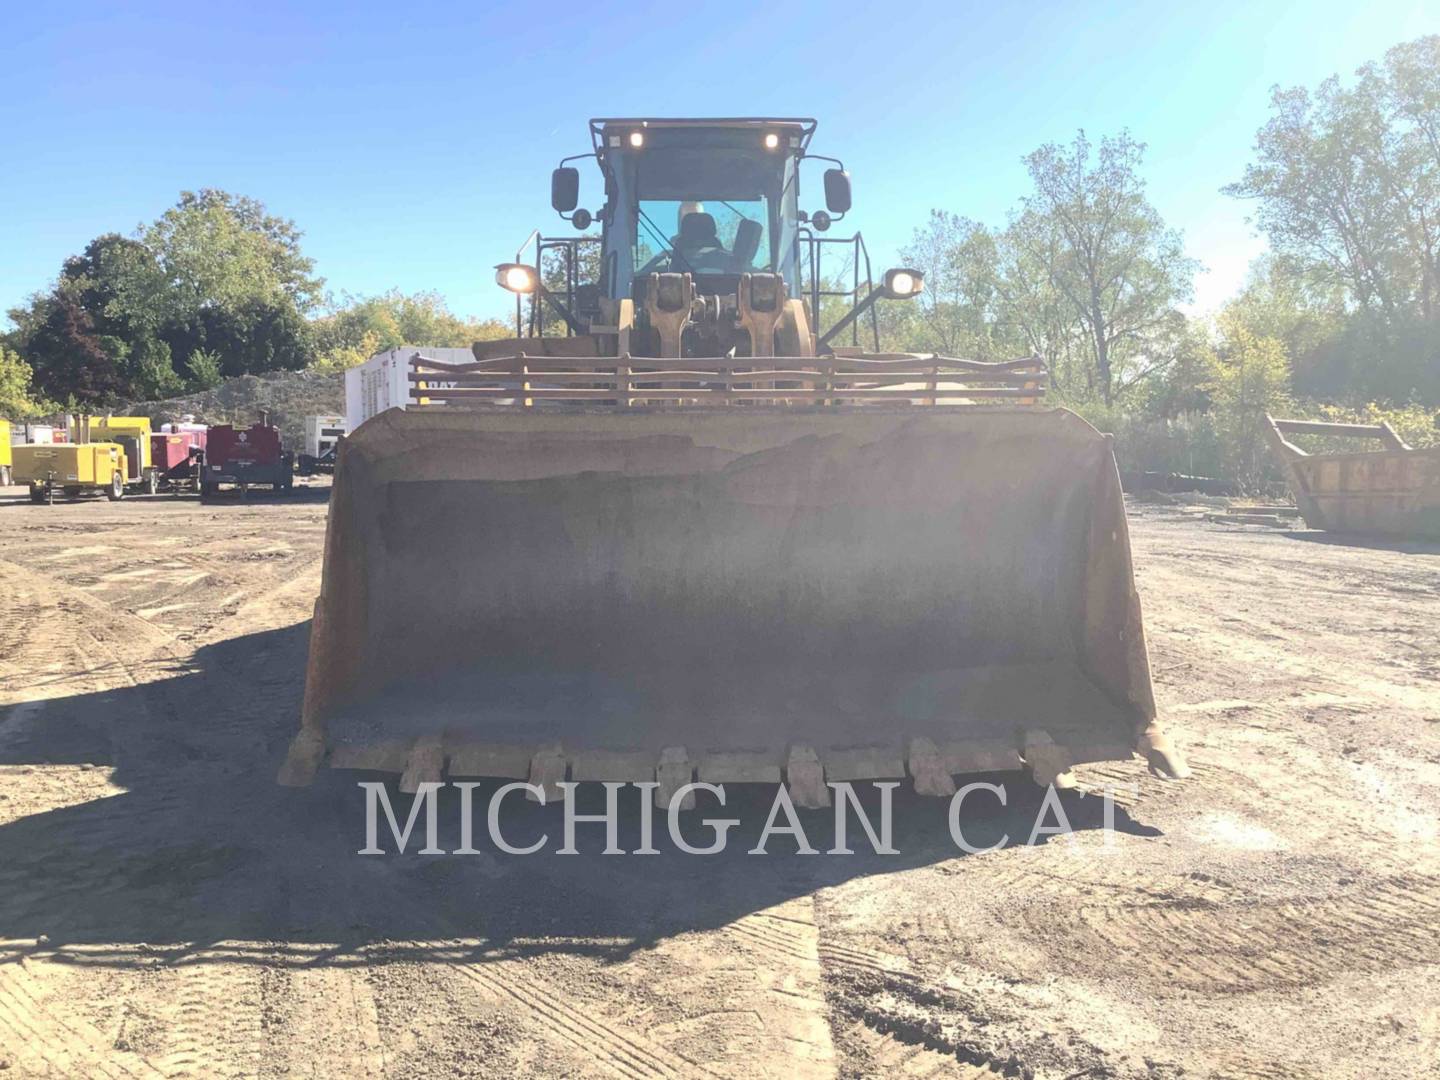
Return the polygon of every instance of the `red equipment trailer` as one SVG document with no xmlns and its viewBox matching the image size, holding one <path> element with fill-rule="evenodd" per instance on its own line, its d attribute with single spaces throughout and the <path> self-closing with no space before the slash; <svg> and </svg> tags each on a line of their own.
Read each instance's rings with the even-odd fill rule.
<svg viewBox="0 0 1440 1080">
<path fill-rule="evenodd" d="M 279 430 L 268 423 L 268 416 L 263 413 L 260 422 L 245 428 L 237 428 L 231 425 L 213 425 L 209 429 L 201 467 L 201 496 L 206 497 L 218 492 L 222 484 L 228 484 L 239 489 L 243 497 L 253 485 L 269 485 L 276 493 L 287 492 L 293 487 L 294 467 L 294 453 L 283 448 Z"/>
<path fill-rule="evenodd" d="M 167 424 L 165 429 L 151 434 L 151 460 L 160 481 L 177 491 L 180 487 L 199 483 L 199 463 L 207 444 L 207 431 L 197 425 L 188 425 L 184 428 L 167 430 L 171 426 Z"/>
</svg>

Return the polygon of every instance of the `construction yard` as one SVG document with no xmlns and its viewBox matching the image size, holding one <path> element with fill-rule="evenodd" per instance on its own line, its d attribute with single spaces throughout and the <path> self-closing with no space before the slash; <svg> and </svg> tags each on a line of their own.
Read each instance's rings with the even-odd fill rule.
<svg viewBox="0 0 1440 1080">
<path fill-rule="evenodd" d="M 604 858 L 600 828 L 582 825 L 579 856 L 554 854 L 561 810 L 514 801 L 508 829 L 553 841 L 534 856 L 363 856 L 365 807 L 356 774 L 325 771 L 310 789 L 281 789 L 274 779 L 299 716 L 309 619 L 319 583 L 328 488 L 320 481 L 285 498 L 210 504 L 166 495 L 32 507 L 17 487 L 0 497 L 0 1073 L 13 1076 L 175 1077 L 649 1076 L 1428 1077 L 1440 1061 L 1440 549 L 1207 521 L 1176 506 L 1130 504 L 1132 541 L 1160 709 L 1195 773 L 1181 782 L 1152 779 L 1140 761 L 1079 769 L 1082 790 L 1062 794 L 1075 835 L 1026 846 L 1043 793 L 1019 773 L 981 778 L 1008 784 L 1008 806 L 970 799 L 961 817 L 971 844 L 1010 843 L 970 856 L 951 841 L 945 801 L 895 793 L 895 855 L 799 856 L 782 836 L 759 858 L 735 843 L 722 855 Z M 724 810 L 752 837 L 770 804 L 758 785 Z M 1098 789 L 1125 783 L 1107 847 Z M 830 847 L 831 813 L 803 811 L 813 844 Z M 454 844 L 453 791 L 441 804 L 447 851 Z"/>
</svg>

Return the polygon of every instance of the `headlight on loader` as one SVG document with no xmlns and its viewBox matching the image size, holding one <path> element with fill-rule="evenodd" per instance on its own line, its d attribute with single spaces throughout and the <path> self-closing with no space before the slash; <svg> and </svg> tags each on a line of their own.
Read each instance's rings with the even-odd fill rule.
<svg viewBox="0 0 1440 1080">
<path fill-rule="evenodd" d="M 534 292 L 538 283 L 538 276 L 534 268 L 524 264 L 515 263 L 497 264 L 496 282 L 503 288 L 516 294 L 528 294 Z"/>
<path fill-rule="evenodd" d="M 901 268 L 886 271 L 883 280 L 883 289 L 888 299 L 904 299 L 916 297 L 923 289 L 923 273 L 917 270 Z"/>
</svg>

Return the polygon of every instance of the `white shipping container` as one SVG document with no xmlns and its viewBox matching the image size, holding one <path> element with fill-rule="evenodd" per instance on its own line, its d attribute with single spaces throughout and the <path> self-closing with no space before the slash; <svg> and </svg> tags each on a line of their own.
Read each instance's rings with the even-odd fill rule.
<svg viewBox="0 0 1440 1080">
<path fill-rule="evenodd" d="M 366 420 L 391 408 L 406 408 L 409 404 L 410 384 L 408 378 L 411 359 L 417 352 L 430 359 L 453 364 L 473 362 L 474 356 L 470 348 L 401 346 L 376 354 L 362 364 L 345 372 L 346 419 L 349 431 L 354 431 Z"/>
<path fill-rule="evenodd" d="M 333 448 L 339 438 L 348 433 L 347 418 L 343 416 L 310 416 L 305 418 L 305 448 L 304 453 L 312 457 L 319 458 Z"/>
</svg>

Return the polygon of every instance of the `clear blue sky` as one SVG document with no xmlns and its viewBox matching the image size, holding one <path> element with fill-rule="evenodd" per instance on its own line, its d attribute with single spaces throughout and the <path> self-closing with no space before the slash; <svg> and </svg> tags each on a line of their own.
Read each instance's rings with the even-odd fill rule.
<svg viewBox="0 0 1440 1080">
<path fill-rule="evenodd" d="M 1440 8 L 1397 0 L 1272 3 L 1218 0 L 1177 10 L 1165 3 L 776 3 L 482 3 L 114 3 L 10 4 L 0 29 L 0 310 L 53 281 L 62 260 L 102 231 L 128 232 L 164 211 L 181 190 L 213 185 L 259 198 L 305 230 L 305 248 L 336 293 L 438 290 L 459 314 L 501 314 L 508 309 L 489 268 L 511 254 L 533 226 L 567 230 L 548 208 L 548 172 L 560 157 L 587 148 L 584 121 L 591 115 L 811 115 L 822 122 L 813 149 L 843 157 L 855 180 L 857 224 L 880 262 L 888 260 L 932 206 L 999 223 L 1025 186 L 1021 156 L 1043 142 L 1128 128 L 1149 145 L 1146 171 L 1153 201 L 1211 271 L 1198 284 L 1197 308 L 1210 307 L 1234 291 L 1262 244 L 1245 224 L 1246 208 L 1217 191 L 1241 172 L 1274 84 L 1308 84 L 1381 56 L 1389 45 L 1440 30 Z"/>
</svg>

